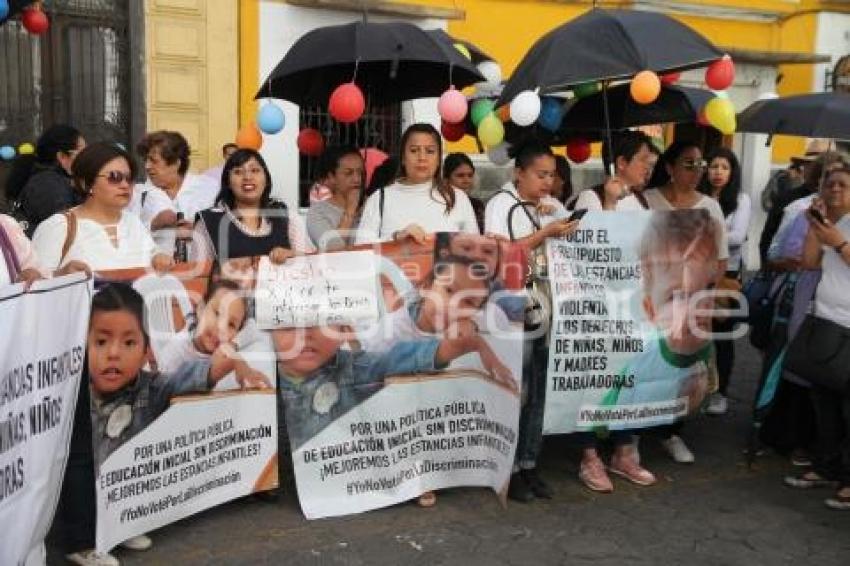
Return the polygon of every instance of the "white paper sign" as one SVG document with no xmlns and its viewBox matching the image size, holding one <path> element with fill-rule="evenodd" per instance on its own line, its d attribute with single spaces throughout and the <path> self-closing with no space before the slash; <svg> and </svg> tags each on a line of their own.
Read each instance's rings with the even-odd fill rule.
<svg viewBox="0 0 850 566">
<path fill-rule="evenodd" d="M 369 323 L 377 320 L 378 312 L 377 272 L 374 253 L 369 250 L 293 257 L 280 265 L 273 264 L 265 257 L 260 262 L 255 296 L 257 324 L 262 329 L 317 326 L 324 325 Z"/>
<path fill-rule="evenodd" d="M 52 523 L 66 462 L 85 350 L 85 339 L 91 299 L 91 283 L 79 274 L 35 283 L 28 293 L 22 293 L 22 285 L 6 286 L 0 290 L 0 428 L 0 564 L 9 565 L 22 564 L 31 550 L 40 544 Z"/>
</svg>

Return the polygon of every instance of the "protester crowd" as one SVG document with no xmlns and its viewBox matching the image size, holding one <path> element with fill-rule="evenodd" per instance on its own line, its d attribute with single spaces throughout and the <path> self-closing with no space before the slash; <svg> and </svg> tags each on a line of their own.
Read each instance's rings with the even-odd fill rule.
<svg viewBox="0 0 850 566">
<path fill-rule="evenodd" d="M 345 249 L 353 245 L 393 241 L 427 242 L 434 233 L 484 234 L 522 243 L 530 255 L 529 297 L 546 297 L 544 244 L 547 238 L 570 235 L 581 221 L 570 217 L 575 210 L 700 210 L 717 225 L 711 231 L 718 264 L 710 269 L 713 287 L 737 291 L 747 285 L 743 258 L 753 207 L 736 154 L 725 148 L 705 149 L 694 143 L 679 140 L 662 151 L 642 132 L 619 132 L 601 149 L 607 177 L 603 184 L 580 191 L 571 184 L 569 164 L 547 146 L 530 143 L 515 150 L 513 178 L 486 202 L 472 196 L 477 171 L 471 159 L 460 152 L 443 156 L 441 134 L 430 125 L 414 123 L 402 136 L 399 153 L 373 172 L 367 196 L 364 159 L 355 147 L 330 147 L 323 153 L 306 220 L 274 198 L 273 179 L 260 152 L 225 145 L 223 166 L 202 175 L 190 173 L 190 147 L 181 133 L 162 131 L 147 134 L 136 148 L 144 175 L 137 171 L 137 160 L 118 144 L 87 140 L 73 127 L 56 124 L 39 137 L 35 155 L 20 157 L 7 186 L 7 197 L 16 203 L 15 217 L 0 214 L 1 283 L 26 282 L 77 272 L 147 267 L 162 273 L 185 261 L 210 262 L 223 278 L 251 267 L 251 257 L 266 256 L 277 265 L 298 254 Z M 850 321 L 850 165 L 842 154 L 825 149 L 795 161 L 788 175 L 802 170 L 803 183 L 795 187 L 786 178 L 771 191 L 769 216 L 761 241 L 763 293 L 759 298 L 772 312 L 762 322 L 765 376 L 786 352 L 811 311 L 849 333 Z M 783 369 L 772 411 L 766 416 L 761 439 L 804 470 L 784 480 L 790 487 L 837 489 L 826 502 L 832 508 L 850 510 L 850 398 Z M 693 463 L 697 458 L 687 441 L 686 421 L 649 430 L 617 430 L 603 438 L 593 432 L 573 433 L 582 450 L 578 478 L 590 491 L 613 492 L 611 473 L 643 487 L 657 481 L 639 457 L 639 439 L 658 439 L 676 463 Z M 77 564 L 118 564 L 114 557 L 94 551 L 94 479 L 88 387 L 81 387 L 58 518 L 65 526 L 67 558 Z M 543 408 L 548 357 L 547 335 L 535 331 L 540 323 L 526 316 L 522 382 L 524 391 L 515 461 L 508 496 L 521 503 L 554 495 L 536 469 L 543 438 Z M 719 316 L 710 321 L 716 335 L 711 352 L 719 380 L 703 411 L 714 416 L 726 414 L 734 364 L 734 342 L 729 336 L 740 320 Z M 126 548 L 142 550 L 152 545 L 149 537 L 139 536 L 124 542 Z M 428 492 L 419 498 L 419 505 L 434 506 L 437 495 Z M 693 250 L 673 248 L 681 261 Z"/>
</svg>

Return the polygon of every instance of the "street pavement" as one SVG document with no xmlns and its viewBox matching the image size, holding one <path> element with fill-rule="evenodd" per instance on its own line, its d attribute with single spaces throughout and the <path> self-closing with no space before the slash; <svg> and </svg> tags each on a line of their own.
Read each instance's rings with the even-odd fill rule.
<svg viewBox="0 0 850 566">
<path fill-rule="evenodd" d="M 723 417 L 699 416 L 687 424 L 683 435 L 696 454 L 695 465 L 673 464 L 655 438 L 645 438 L 640 442 L 643 463 L 659 476 L 659 484 L 644 489 L 615 479 L 615 493 L 606 495 L 593 494 L 581 486 L 576 477 L 578 452 L 566 436 L 547 438 L 540 471 L 557 491 L 554 500 L 502 507 L 493 493 L 483 489 L 455 489 L 439 492 L 437 506 L 424 510 L 411 503 L 349 517 L 308 521 L 301 514 L 290 485 L 276 503 L 248 498 L 215 508 L 153 532 L 154 547 L 147 552 L 114 551 L 123 564 L 193 564 L 230 565 L 255 564 L 320 565 L 490 566 L 567 564 L 581 566 L 690 564 L 695 565 L 850 565 L 850 513 L 827 509 L 823 502 L 830 492 L 795 490 L 782 486 L 782 475 L 794 471 L 784 458 L 769 453 L 759 458 L 752 470 L 745 464 L 742 451 L 749 428 L 749 411 L 760 359 L 744 340 L 738 342 L 738 356 L 731 392 L 730 413 Z M 62 557 L 51 548 L 49 564 L 62 564 Z"/>
</svg>

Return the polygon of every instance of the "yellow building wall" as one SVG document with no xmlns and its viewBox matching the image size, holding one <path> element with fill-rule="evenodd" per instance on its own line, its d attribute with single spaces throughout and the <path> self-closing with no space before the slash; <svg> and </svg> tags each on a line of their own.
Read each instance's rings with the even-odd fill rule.
<svg viewBox="0 0 850 566">
<path fill-rule="evenodd" d="M 199 171 L 219 162 L 221 158 L 220 149 L 223 144 L 233 139 L 237 126 L 239 59 L 237 36 L 237 4 L 228 0 L 145 0 L 145 68 L 147 79 L 147 130 L 152 131 L 163 129 L 179 131 L 186 137 L 192 149 L 191 170 Z"/>
</svg>

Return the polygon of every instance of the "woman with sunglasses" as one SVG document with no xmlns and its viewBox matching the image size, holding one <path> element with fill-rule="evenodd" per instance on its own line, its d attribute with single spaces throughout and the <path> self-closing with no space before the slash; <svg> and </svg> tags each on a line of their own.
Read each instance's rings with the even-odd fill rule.
<svg viewBox="0 0 850 566">
<path fill-rule="evenodd" d="M 717 236 L 717 244 L 719 265 L 716 271 L 719 280 L 725 273 L 728 261 L 728 241 L 725 218 L 717 200 L 699 191 L 700 183 L 707 166 L 700 147 L 696 143 L 687 141 L 676 141 L 668 147 L 661 157 L 655 168 L 649 186 L 654 187 L 643 192 L 649 208 L 653 210 L 670 211 L 681 209 L 706 209 L 718 225 Z M 679 434 L 683 426 L 683 421 L 679 421 L 674 424 L 656 427 L 662 439 L 662 444 L 673 460 L 679 463 L 692 463 L 696 460 L 693 454 Z"/>
<path fill-rule="evenodd" d="M 92 270 L 96 271 L 146 267 L 151 266 L 158 271 L 168 270 L 173 264 L 172 257 L 159 251 L 147 229 L 137 217 L 125 210 L 131 199 L 135 166 L 129 154 L 115 144 L 97 143 L 87 147 L 78 154 L 72 166 L 72 177 L 75 188 L 83 199 L 81 204 L 63 213 L 56 213 L 38 226 L 33 238 L 33 245 L 43 267 L 49 271 Z"/>
</svg>

